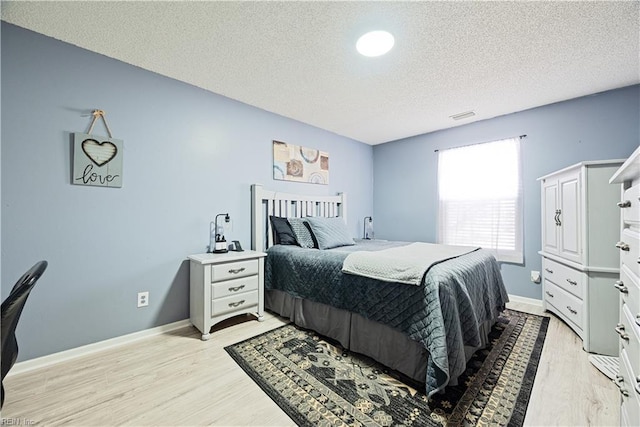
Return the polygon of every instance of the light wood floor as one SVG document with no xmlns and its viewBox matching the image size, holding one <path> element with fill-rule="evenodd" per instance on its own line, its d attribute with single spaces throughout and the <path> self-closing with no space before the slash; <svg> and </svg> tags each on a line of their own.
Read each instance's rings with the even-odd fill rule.
<svg viewBox="0 0 640 427">
<path fill-rule="evenodd" d="M 105 426 L 130 425 L 195 426 L 205 425 L 226 426 L 292 426 L 292 421 L 235 363 L 224 351 L 223 347 L 285 324 L 280 318 L 268 314 L 261 324 L 248 315 L 216 326 L 211 341 L 200 341 L 200 335 L 192 326 L 179 330 L 45 368 L 11 376 L 5 379 L 6 400 L 2 413 L 2 425 L 19 422 L 23 425 Z M 590 364 L 578 338 L 566 325 L 552 316 L 526 419 L 525 425 L 597 426 L 618 424 L 618 391 L 614 384 Z M 511 308 L 540 314 L 540 309 L 526 305 L 510 304 Z"/>
</svg>

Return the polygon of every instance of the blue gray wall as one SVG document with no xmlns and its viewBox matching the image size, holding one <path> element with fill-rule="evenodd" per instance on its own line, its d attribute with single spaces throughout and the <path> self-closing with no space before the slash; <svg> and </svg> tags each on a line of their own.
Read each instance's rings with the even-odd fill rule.
<svg viewBox="0 0 640 427">
<path fill-rule="evenodd" d="M 376 237 L 388 239 L 435 242 L 437 221 L 437 154 L 435 150 L 500 139 L 524 134 L 528 135 L 523 141 L 524 223 L 525 266 L 506 264 L 502 266 L 503 275 L 509 293 L 520 296 L 541 299 L 541 286 L 530 282 L 530 270 L 541 270 L 541 261 L 537 252 L 541 249 L 540 193 L 538 177 L 581 161 L 626 158 L 637 148 L 640 142 L 640 86 L 629 87 L 558 103 L 471 124 L 375 146 L 373 151 L 374 165 L 374 212 Z"/>
<path fill-rule="evenodd" d="M 348 224 L 354 236 L 359 236 L 363 217 L 372 213 L 372 147 L 247 105 L 2 22 L 1 32 L 1 126 L 1 202 L 2 298 L 6 296 L 19 276 L 36 261 L 46 258 L 50 266 L 30 297 L 18 326 L 21 361 L 188 318 L 188 255 L 206 251 L 209 223 L 217 213 L 229 212 L 233 219 L 233 231 L 226 235 L 250 247 L 250 185 L 255 182 L 280 191 L 319 194 L 348 193 Z M 117 189 L 71 185 L 71 132 L 87 132 L 91 118 L 84 115 L 97 108 L 105 110 L 114 137 L 124 140 L 123 188 Z M 277 181 L 272 180 L 272 143 L 274 139 L 324 150 L 330 154 L 330 182 L 328 186 Z M 136 292 L 150 290 L 150 307 L 136 309 Z M 103 124 L 97 123 L 93 133 L 107 135 Z"/>
</svg>

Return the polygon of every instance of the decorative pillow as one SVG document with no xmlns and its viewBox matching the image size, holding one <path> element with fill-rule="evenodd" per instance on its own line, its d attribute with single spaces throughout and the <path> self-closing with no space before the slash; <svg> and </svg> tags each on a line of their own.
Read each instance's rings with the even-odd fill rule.
<svg viewBox="0 0 640 427">
<path fill-rule="evenodd" d="M 332 217 L 328 218 L 324 217 L 310 217 L 306 219 L 310 226 L 313 234 L 316 238 L 319 249 L 329 249 L 337 247 L 354 245 L 355 243 L 348 230 L 344 220 L 340 217 Z"/>
<path fill-rule="evenodd" d="M 270 216 L 270 219 L 274 237 L 274 243 L 284 245 L 298 245 L 295 235 L 287 219 L 282 217 Z"/>
<path fill-rule="evenodd" d="M 314 239 L 309 228 L 306 223 L 308 218 L 288 218 L 288 221 L 291 227 L 296 238 L 297 242 L 301 247 L 306 248 L 315 248 Z"/>
</svg>

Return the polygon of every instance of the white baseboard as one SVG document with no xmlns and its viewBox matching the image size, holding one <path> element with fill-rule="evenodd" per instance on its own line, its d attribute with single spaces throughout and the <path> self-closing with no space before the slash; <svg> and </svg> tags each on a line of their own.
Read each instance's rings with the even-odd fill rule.
<svg viewBox="0 0 640 427">
<path fill-rule="evenodd" d="M 514 302 L 532 305 L 537 307 L 541 307 L 544 305 L 543 304 L 542 300 L 525 297 L 514 295 L 509 294 L 509 301 Z"/>
<path fill-rule="evenodd" d="M 16 363 L 7 376 L 10 376 L 23 373 L 80 357 L 84 356 L 115 347 L 131 343 L 146 338 L 182 328 L 190 325 L 190 321 L 186 319 L 180 321 L 129 334 L 71 349 L 49 355 L 36 358 Z M 542 301 L 537 299 L 528 298 L 515 295 L 509 295 L 510 301 L 542 307 Z"/>
<path fill-rule="evenodd" d="M 189 326 L 191 321 L 187 319 L 114 338 L 44 356 L 16 363 L 7 375 L 10 376 L 49 366 L 55 364 L 91 354 L 115 347 L 135 342 L 139 340 Z"/>
</svg>

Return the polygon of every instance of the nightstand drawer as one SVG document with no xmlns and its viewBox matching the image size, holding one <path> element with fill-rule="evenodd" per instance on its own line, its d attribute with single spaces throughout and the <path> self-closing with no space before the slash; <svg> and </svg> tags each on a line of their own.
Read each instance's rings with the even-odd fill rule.
<svg viewBox="0 0 640 427">
<path fill-rule="evenodd" d="M 547 258 L 543 258 L 543 274 L 545 279 L 550 281 L 582 300 L 584 293 L 584 289 L 585 277 L 584 273 L 551 260 Z"/>
<path fill-rule="evenodd" d="M 228 312 L 239 311 L 252 306 L 257 306 L 259 297 L 257 290 L 253 291 L 212 300 L 211 305 L 212 317 Z"/>
<path fill-rule="evenodd" d="M 545 293 L 544 297 L 546 302 L 551 305 L 580 329 L 584 330 L 583 321 L 583 301 L 567 292 L 563 289 L 548 281 L 545 281 Z"/>
<path fill-rule="evenodd" d="M 250 260 L 211 265 L 211 281 L 215 282 L 249 276 L 258 274 L 259 266 L 259 261 L 257 260 Z"/>
<path fill-rule="evenodd" d="M 215 299 L 231 295 L 235 295 L 246 292 L 259 289 L 259 278 L 257 274 L 252 276 L 213 283 L 211 286 L 211 298 Z"/>
<path fill-rule="evenodd" d="M 640 183 L 639 183 L 624 191 L 624 194 L 622 202 L 627 204 L 630 206 L 621 207 L 623 221 L 628 224 L 633 224 L 635 225 L 640 224 Z"/>
</svg>

